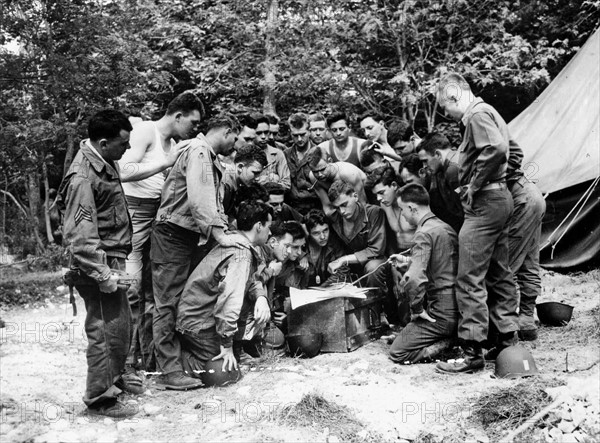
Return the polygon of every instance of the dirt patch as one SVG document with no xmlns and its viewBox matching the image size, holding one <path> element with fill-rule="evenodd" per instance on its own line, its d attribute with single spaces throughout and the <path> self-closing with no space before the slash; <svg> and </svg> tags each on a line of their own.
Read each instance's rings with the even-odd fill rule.
<svg viewBox="0 0 600 443">
<path fill-rule="evenodd" d="M 387 358 L 388 342 L 383 340 L 371 343 L 351 353 L 323 354 L 309 360 L 269 355 L 257 363 L 244 366 L 244 377 L 238 384 L 224 388 L 212 388 L 180 393 L 156 391 L 153 387 L 151 378 L 147 380 L 149 388 L 144 396 L 125 398 L 136 404 L 140 411 L 133 420 L 117 422 L 109 419 L 93 419 L 84 414 L 82 398 L 86 374 L 85 351 L 87 343 L 83 331 L 83 302 L 79 299 L 80 314 L 73 319 L 66 290 L 54 287 L 41 307 L 15 308 L 0 312 L 8 326 L 0 331 L 0 389 L 2 404 L 0 411 L 0 438 L 4 441 L 212 441 L 463 441 L 467 439 L 485 441 L 496 434 L 483 426 L 475 415 L 475 399 L 500 389 L 511 389 L 523 381 L 493 379 L 493 364 L 477 374 L 453 376 L 435 373 L 433 364 L 403 366 L 394 364 Z M 564 301 L 575 306 L 572 322 L 564 328 L 540 327 L 538 341 L 524 344 L 532 353 L 542 376 L 535 378 L 541 387 L 556 379 L 566 382 L 583 378 L 587 391 L 599 393 L 597 360 L 600 352 L 598 340 L 598 270 L 590 273 L 570 276 L 548 273 L 544 274 L 544 293 L 541 301 Z M 352 420 L 339 430 L 324 423 L 301 425 L 283 420 L 281 415 L 315 392 L 326 401 L 343 409 Z M 594 428 L 583 425 L 576 430 L 591 438 Z"/>
</svg>

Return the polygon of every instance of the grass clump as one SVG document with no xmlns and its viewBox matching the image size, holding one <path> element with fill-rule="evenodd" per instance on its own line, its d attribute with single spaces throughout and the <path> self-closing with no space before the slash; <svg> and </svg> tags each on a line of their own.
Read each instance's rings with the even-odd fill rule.
<svg viewBox="0 0 600 443">
<path fill-rule="evenodd" d="M 335 435 L 343 441 L 357 442 L 360 441 L 376 441 L 380 436 L 370 433 L 363 432 L 363 438 L 356 436 L 360 431 L 364 430 L 364 426 L 347 407 L 328 400 L 315 391 L 304 395 L 298 403 L 287 406 L 280 411 L 278 419 L 279 423 L 292 427 L 302 428 L 311 427 L 321 431 L 328 427 L 330 435 Z"/>
<path fill-rule="evenodd" d="M 473 415 L 482 425 L 488 436 L 493 440 L 497 439 L 502 433 L 516 428 L 553 401 L 545 391 L 546 388 L 564 385 L 565 383 L 557 379 L 546 380 L 538 379 L 532 379 L 507 388 L 499 388 L 483 395 L 476 399 L 473 406 Z"/>
</svg>

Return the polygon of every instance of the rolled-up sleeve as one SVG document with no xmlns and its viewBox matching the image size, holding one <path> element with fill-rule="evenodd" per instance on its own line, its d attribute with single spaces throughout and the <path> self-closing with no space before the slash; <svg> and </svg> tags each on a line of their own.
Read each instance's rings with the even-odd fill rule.
<svg viewBox="0 0 600 443">
<path fill-rule="evenodd" d="M 94 193 L 91 182 L 84 174 L 74 174 L 68 187 L 65 201 L 64 224 L 63 230 L 66 244 L 70 250 L 76 266 L 85 274 L 98 282 L 102 282 L 109 278 L 111 272 L 108 265 L 105 251 L 100 248 L 101 243 L 98 231 L 97 209 L 95 204 Z"/>
<path fill-rule="evenodd" d="M 404 288 L 409 298 L 411 310 L 412 314 L 420 314 L 423 310 L 423 306 L 426 289 L 428 282 L 427 270 L 431 254 L 431 247 L 432 241 L 428 234 L 421 232 L 417 232 L 414 239 L 416 244 L 412 247 L 410 263 L 408 269 L 403 278 L 405 283 Z"/>
<path fill-rule="evenodd" d="M 491 177 L 497 174 L 498 168 L 507 162 L 508 146 L 506 141 L 492 116 L 486 112 L 477 112 L 470 120 L 471 131 L 475 148 L 480 152 L 475 161 L 475 170 L 470 185 L 472 190 L 476 192 L 489 182 Z"/>
</svg>

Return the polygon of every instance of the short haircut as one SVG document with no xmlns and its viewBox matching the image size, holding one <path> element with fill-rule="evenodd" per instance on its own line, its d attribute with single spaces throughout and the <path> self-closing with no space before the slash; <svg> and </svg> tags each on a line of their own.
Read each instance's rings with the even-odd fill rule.
<svg viewBox="0 0 600 443">
<path fill-rule="evenodd" d="M 343 120 L 348 124 L 350 123 L 349 122 L 346 114 L 342 112 L 333 112 L 327 119 L 327 125 L 329 128 L 333 124 L 341 120 Z"/>
<path fill-rule="evenodd" d="M 302 226 L 299 222 L 295 221 L 279 221 L 275 222 L 271 225 L 271 235 L 276 238 L 280 238 L 288 233 L 292 236 L 293 240 L 306 239 L 306 234 Z"/>
<path fill-rule="evenodd" d="M 224 128 L 229 129 L 236 133 L 240 131 L 240 124 L 236 117 L 232 115 L 228 114 L 221 114 L 210 119 L 207 124 L 207 131 L 209 131 Z"/>
<path fill-rule="evenodd" d="M 324 116 L 320 112 L 316 112 L 309 115 L 309 123 L 312 122 L 317 122 L 322 121 L 326 122 L 326 120 Z"/>
<path fill-rule="evenodd" d="M 316 168 L 321 160 L 327 161 L 326 160 L 323 155 L 323 153 L 319 147 L 314 147 L 314 148 L 308 151 L 306 155 L 306 160 L 309 166 L 309 168 Z"/>
<path fill-rule="evenodd" d="M 395 118 L 388 124 L 387 133 L 388 142 L 392 147 L 400 141 L 409 141 L 411 137 L 414 133 L 413 129 L 409 122 L 405 120 Z"/>
<path fill-rule="evenodd" d="M 435 155 L 435 151 L 443 151 L 447 149 L 451 149 L 452 145 L 446 136 L 440 132 L 431 132 L 421 139 L 421 143 L 417 147 L 417 151 L 424 151 L 431 155 Z"/>
<path fill-rule="evenodd" d="M 304 113 L 299 112 L 291 115 L 288 119 L 288 125 L 292 128 L 297 129 L 301 129 L 304 125 L 308 125 L 309 121 L 309 117 L 308 115 Z"/>
<path fill-rule="evenodd" d="M 365 185 L 365 189 L 366 188 L 370 190 L 380 183 L 385 186 L 390 186 L 393 182 L 400 183 L 400 181 L 397 176 L 394 170 L 391 166 L 383 166 L 378 168 L 371 172 L 367 178 Z"/>
<path fill-rule="evenodd" d="M 367 167 L 374 163 L 379 159 L 383 159 L 384 157 L 382 154 L 372 149 L 374 146 L 379 145 L 370 141 L 366 141 L 361 145 L 360 158 L 360 163 L 363 167 Z"/>
<path fill-rule="evenodd" d="M 234 163 L 237 164 L 242 163 L 245 167 L 250 166 L 252 163 L 257 162 L 262 165 L 263 168 L 267 166 L 268 160 L 264 151 L 264 150 L 258 147 L 253 144 L 250 144 L 238 150 L 235 156 Z"/>
<path fill-rule="evenodd" d="M 309 233 L 315 227 L 319 225 L 328 225 L 328 221 L 323 211 L 318 209 L 312 209 L 305 215 L 303 221 L 305 225 L 307 230 Z"/>
<path fill-rule="evenodd" d="M 414 175 L 419 176 L 419 172 L 423 167 L 423 162 L 418 156 L 418 154 L 413 153 L 408 155 L 407 155 L 402 163 L 402 167 L 407 169 L 408 172 Z"/>
<path fill-rule="evenodd" d="M 261 202 L 250 200 L 240 202 L 237 217 L 237 228 L 241 231 L 250 231 L 256 223 L 260 222 L 263 225 L 268 222 L 269 215 L 273 216 L 273 209 L 268 204 Z"/>
<path fill-rule="evenodd" d="M 397 196 L 401 198 L 404 203 L 414 203 L 421 206 L 429 206 L 430 202 L 429 194 L 426 189 L 421 184 L 412 183 L 404 186 L 397 191 Z"/>
<path fill-rule="evenodd" d="M 331 202 L 333 202 L 342 195 L 350 195 L 355 192 L 355 190 L 352 185 L 342 180 L 335 180 L 331 186 L 328 191 L 328 197 Z"/>
<path fill-rule="evenodd" d="M 358 121 L 361 122 L 366 119 L 370 117 L 378 123 L 385 120 L 383 115 L 372 110 L 367 110 L 369 111 L 366 111 L 360 115 Z"/>
<path fill-rule="evenodd" d="M 285 195 L 285 189 L 281 184 L 272 182 L 270 182 L 265 184 L 265 188 L 267 191 L 269 195 Z"/>
<path fill-rule="evenodd" d="M 455 90 L 459 90 L 470 91 L 471 89 L 469 84 L 463 76 L 455 72 L 450 72 L 442 76 L 438 85 L 438 92 L 441 93 L 445 91 Z"/>
<path fill-rule="evenodd" d="M 269 125 L 270 125 L 269 118 L 265 115 L 261 113 L 255 112 L 257 113 L 252 113 L 251 116 L 254 120 L 256 123 L 256 128 L 259 124 L 263 123 Z"/>
<path fill-rule="evenodd" d="M 238 205 L 241 201 L 249 200 L 260 200 L 266 203 L 269 199 L 269 195 L 264 186 L 256 182 L 253 182 L 248 185 L 240 186 L 237 191 L 235 200 Z"/>
<path fill-rule="evenodd" d="M 239 122 L 242 127 L 248 127 L 252 129 L 256 129 L 257 125 L 257 123 L 255 119 L 249 114 L 242 114 L 237 116 Z"/>
<path fill-rule="evenodd" d="M 113 139 L 119 137 L 122 129 L 128 132 L 132 131 L 132 126 L 128 118 L 122 112 L 112 109 L 99 111 L 99 112 L 92 116 L 88 124 L 88 135 L 91 141 L 96 141 L 103 139 Z"/>
<path fill-rule="evenodd" d="M 276 125 L 280 123 L 280 118 L 273 114 L 266 114 L 266 116 L 270 125 Z"/>
<path fill-rule="evenodd" d="M 166 111 L 166 115 L 172 115 L 178 112 L 180 112 L 185 115 L 197 110 L 202 116 L 204 113 L 204 107 L 202 103 L 198 97 L 194 94 L 190 92 L 186 92 L 181 94 L 176 97 L 169 103 Z"/>
</svg>

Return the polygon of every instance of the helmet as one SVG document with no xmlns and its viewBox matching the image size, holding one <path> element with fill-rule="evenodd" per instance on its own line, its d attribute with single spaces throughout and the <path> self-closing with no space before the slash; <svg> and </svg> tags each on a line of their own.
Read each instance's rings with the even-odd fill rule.
<svg viewBox="0 0 600 443">
<path fill-rule="evenodd" d="M 235 383 L 241 379 L 242 375 L 239 369 L 235 369 L 231 371 L 222 371 L 223 360 L 220 359 L 215 361 L 210 360 L 205 364 L 204 371 L 200 373 L 201 379 L 205 386 L 209 387 L 214 386 L 226 386 Z"/>
<path fill-rule="evenodd" d="M 496 358 L 495 371 L 495 376 L 498 378 L 511 378 L 526 377 L 538 374 L 539 373 L 532 355 L 528 350 L 521 346 L 515 345 L 507 347 L 500 352 Z"/>
<path fill-rule="evenodd" d="M 535 305 L 540 323 L 551 326 L 565 326 L 571 319 L 573 310 L 573 306 L 558 302 L 546 302 Z"/>
<path fill-rule="evenodd" d="M 294 357 L 302 357 L 311 358 L 316 356 L 320 351 L 323 341 L 323 333 L 306 333 L 304 334 L 287 335 L 287 340 L 291 356 Z"/>
<path fill-rule="evenodd" d="M 263 335 L 264 347 L 268 349 L 280 349 L 284 347 L 285 343 L 285 339 L 284 335 L 278 327 L 272 324 L 265 329 Z"/>
</svg>

